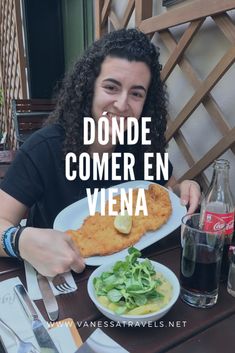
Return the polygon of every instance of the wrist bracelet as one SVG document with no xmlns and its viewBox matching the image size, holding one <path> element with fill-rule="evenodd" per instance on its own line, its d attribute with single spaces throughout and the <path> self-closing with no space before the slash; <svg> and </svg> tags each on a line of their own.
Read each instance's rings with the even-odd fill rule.
<svg viewBox="0 0 235 353">
<path fill-rule="evenodd" d="M 8 256 L 13 257 L 20 259 L 22 259 L 20 255 L 19 248 L 19 239 L 22 232 L 26 227 L 20 227 L 22 226 L 16 227 L 12 226 L 10 227 L 4 231 L 1 237 L 1 241 L 2 247 L 5 252 Z"/>
<path fill-rule="evenodd" d="M 12 226 L 11 226 L 3 232 L 1 239 L 2 247 L 4 251 L 5 251 L 8 256 L 13 257 L 17 257 L 17 255 L 14 250 L 13 241 L 14 234 L 16 233 L 17 229 L 16 227 Z"/>
<path fill-rule="evenodd" d="M 21 235 L 23 231 L 26 227 L 27 226 L 19 226 L 15 233 L 14 238 L 14 246 L 13 246 L 15 253 L 19 259 L 22 259 L 20 255 L 19 248 L 19 240 Z"/>
</svg>

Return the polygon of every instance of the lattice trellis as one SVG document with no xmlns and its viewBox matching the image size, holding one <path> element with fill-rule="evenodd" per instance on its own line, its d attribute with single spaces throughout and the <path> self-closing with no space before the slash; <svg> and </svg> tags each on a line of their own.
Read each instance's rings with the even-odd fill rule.
<svg viewBox="0 0 235 353">
<path fill-rule="evenodd" d="M 4 104 L 0 109 L 0 127 L 2 131 L 7 131 L 7 135 L 9 147 L 15 146 L 15 139 L 14 128 L 11 116 L 11 102 L 12 98 L 27 98 L 25 63 L 23 43 L 22 26 L 20 3 L 20 0 L 7 0 L 5 1 L 0 1 L 0 85 L 3 90 L 4 100 Z"/>
<path fill-rule="evenodd" d="M 157 16 L 152 16 L 152 0 L 131 0 L 127 1 L 127 6 L 122 19 L 118 19 L 112 8 L 112 1 L 101 0 L 97 1 L 96 14 L 96 37 L 99 38 L 108 28 L 109 21 L 115 29 L 126 27 L 134 10 L 135 12 L 135 26 L 145 33 L 152 37 L 157 32 L 170 54 L 162 70 L 162 78 L 165 82 L 177 65 L 178 65 L 194 89 L 194 93 L 175 118 L 173 119 L 169 116 L 166 136 L 167 142 L 174 138 L 189 167 L 184 175 L 178 180 L 197 178 L 205 188 L 208 182 L 203 171 L 217 158 L 230 148 L 235 155 L 235 127 L 231 127 L 226 120 L 218 104 L 210 93 L 213 88 L 235 62 L 235 26 L 231 18 L 228 13 L 229 10 L 235 9 L 235 0 L 231 1 L 211 0 L 197 0 L 174 8 L 169 11 Z M 220 29 L 231 45 L 227 51 L 204 80 L 200 79 L 185 54 L 187 49 L 200 28 L 208 16 L 211 16 L 218 28 Z M 209 115 L 220 132 L 222 137 L 202 158 L 196 161 L 189 146 L 180 129 L 200 104 L 204 106 Z M 168 28 L 183 24 L 184 22 L 189 24 L 184 33 L 181 37 L 178 42 Z"/>
</svg>

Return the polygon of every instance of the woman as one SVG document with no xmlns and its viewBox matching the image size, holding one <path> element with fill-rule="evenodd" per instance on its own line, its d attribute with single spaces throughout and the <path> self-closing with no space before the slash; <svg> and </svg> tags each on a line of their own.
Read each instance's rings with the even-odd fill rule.
<svg viewBox="0 0 235 353">
<path fill-rule="evenodd" d="M 73 70 L 64 81 L 58 100 L 56 108 L 49 120 L 47 126 L 37 132 L 28 139 L 19 151 L 15 160 L 1 185 L 0 196 L 0 224 L 3 242 L 3 246 L 0 250 L 1 256 L 12 255 L 19 255 L 30 263 L 42 274 L 52 276 L 66 271 L 73 270 L 79 272 L 84 269 L 84 263 L 77 250 L 68 236 L 62 232 L 50 229 L 57 214 L 65 207 L 81 198 L 86 196 L 85 189 L 90 188 L 110 187 L 116 183 L 111 180 L 93 180 L 92 175 L 87 181 L 82 181 L 78 178 L 73 181 L 68 181 L 65 176 L 65 157 L 68 152 L 74 152 L 78 156 L 83 152 L 88 152 L 92 158 L 94 152 L 101 154 L 119 151 L 124 152 L 131 151 L 135 156 L 137 162 L 135 166 L 136 179 L 143 179 L 142 165 L 144 153 L 150 151 L 164 154 L 166 145 L 164 135 L 166 128 L 166 102 L 164 88 L 160 78 L 161 67 L 158 60 L 159 54 L 155 47 L 144 34 L 134 29 L 128 30 L 123 29 L 109 34 L 93 44 L 75 65 Z M 110 124 L 109 134 L 112 135 L 112 119 L 124 117 L 126 129 L 127 117 L 134 117 L 141 122 L 141 117 L 151 117 L 150 133 L 151 145 L 142 145 L 139 141 L 135 146 L 121 145 L 116 146 L 109 142 L 105 145 L 99 144 L 96 131 L 95 140 L 91 145 L 84 145 L 83 140 L 84 117 L 93 117 L 96 125 L 105 111 Z M 200 196 L 200 189 L 197 183 L 193 181 L 185 181 L 174 188 L 179 190 L 182 204 L 189 204 L 189 212 L 193 212 L 198 204 Z M 171 177 L 166 181 L 162 179 L 158 182 L 170 187 L 176 183 L 172 176 L 172 167 L 169 163 L 169 173 Z M 29 211 L 27 227 L 20 230 L 16 228 L 22 218 Z"/>
</svg>

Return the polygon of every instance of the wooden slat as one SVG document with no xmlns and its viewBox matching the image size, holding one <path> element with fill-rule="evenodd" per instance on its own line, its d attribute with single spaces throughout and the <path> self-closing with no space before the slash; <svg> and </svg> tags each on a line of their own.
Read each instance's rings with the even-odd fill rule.
<svg viewBox="0 0 235 353">
<path fill-rule="evenodd" d="M 11 66 L 11 64 L 9 60 L 10 58 L 10 52 L 9 52 L 11 36 L 10 25 L 10 18 L 12 13 L 12 9 L 10 5 L 8 9 L 8 14 L 6 24 L 6 44 L 5 48 L 6 54 L 5 64 L 7 75 L 7 77 L 9 77 L 9 73 Z"/>
<path fill-rule="evenodd" d="M 115 30 L 117 30 L 121 28 L 121 24 L 119 20 L 114 12 L 114 11 L 111 10 L 110 12 L 109 19 L 111 22 Z"/>
<path fill-rule="evenodd" d="M 18 52 L 19 54 L 19 61 L 18 63 L 20 71 L 21 88 L 21 92 L 22 96 L 18 98 L 26 98 L 28 97 L 27 90 L 26 77 L 25 68 L 26 70 L 25 63 L 26 65 L 24 50 L 23 37 L 22 28 L 21 13 L 20 2 L 17 0 L 14 1 L 15 13 L 15 19 L 16 27 Z"/>
<path fill-rule="evenodd" d="M 122 28 L 125 28 L 127 25 L 134 10 L 135 6 L 135 0 L 128 0 L 128 4 L 125 10 L 122 20 L 121 24 Z"/>
<path fill-rule="evenodd" d="M 235 138 L 235 127 L 230 130 L 230 131 L 227 135 L 222 138 L 218 143 L 205 154 L 203 158 L 199 161 L 189 170 L 178 180 L 181 181 L 185 179 L 193 179 L 209 166 L 213 161 L 219 157 L 228 149 L 234 144 Z"/>
<path fill-rule="evenodd" d="M 9 4 L 9 0 L 8 0 L 5 3 L 4 19 L 3 17 L 4 24 L 4 44 L 3 42 L 4 47 L 6 46 L 7 32 L 7 24 L 8 12 Z M 6 54 L 5 52 L 4 54 Z"/>
<path fill-rule="evenodd" d="M 229 132 L 231 128 L 230 126 L 223 115 L 218 105 L 214 99 L 213 100 L 208 96 L 206 96 L 203 101 L 203 103 L 211 117 L 212 117 L 215 124 L 223 135 L 225 135 Z M 235 149 L 234 152 L 235 154 Z"/>
<path fill-rule="evenodd" d="M 7 14 L 8 2 L 7 0 L 5 6 L 4 10 L 3 25 L 3 33 L 4 33 L 2 45 L 3 48 L 6 48 L 7 30 Z M 5 87 L 7 83 L 6 80 L 6 52 L 4 49 L 2 59 L 2 73 L 3 83 L 3 87 Z"/>
<path fill-rule="evenodd" d="M 209 115 L 213 120 L 217 127 L 224 136 L 229 132 L 231 128 L 213 97 L 209 92 L 202 101 L 203 104 Z M 184 55 L 178 64 L 179 66 L 187 77 L 194 88 L 197 89 L 200 87 L 202 81 L 197 75 L 192 66 L 186 57 Z M 169 51 L 173 52 L 176 47 L 177 43 L 174 38 L 172 34 L 169 30 L 165 30 L 160 33 L 160 37 L 162 41 Z M 235 155 L 235 149 L 233 145 L 231 149 Z M 169 127 L 170 129 L 170 124 Z"/>
<path fill-rule="evenodd" d="M 111 0 L 104 0 L 104 3 L 102 8 L 101 17 L 101 25 L 103 25 L 107 20 L 110 10 Z"/>
<path fill-rule="evenodd" d="M 28 100 L 15 100 L 16 102 L 16 108 L 17 112 L 44 112 L 46 113 L 51 111 L 54 110 L 55 106 L 55 102 L 50 100 L 42 100 L 30 99 Z"/>
<path fill-rule="evenodd" d="M 0 57 L 1 63 L 1 83 L 3 88 L 4 102 L 3 108 L 1 110 L 3 115 L 2 119 L 3 119 L 2 127 L 4 131 L 7 131 L 7 135 L 9 133 L 8 128 L 8 120 L 7 118 L 8 108 L 7 104 L 5 104 L 8 94 L 8 89 L 7 91 L 8 84 L 7 80 L 6 67 L 6 56 L 7 58 L 6 52 L 7 34 L 8 36 L 7 29 L 7 16 L 9 5 L 9 1 L 7 1 L 3 4 L 2 2 L 2 18 L 3 20 L 1 24 L 1 34 L 2 32 L 1 41 L 1 59 Z"/>
<path fill-rule="evenodd" d="M 102 29 L 102 25 L 101 16 L 102 8 L 104 0 L 97 0 L 93 3 L 95 3 L 95 39 L 99 39 L 101 37 Z"/>
<path fill-rule="evenodd" d="M 198 20 L 192 21 L 189 26 L 185 31 L 175 48 L 171 54 L 168 60 L 164 66 L 161 75 L 161 77 L 163 81 L 167 80 L 167 79 L 174 68 L 192 41 L 194 37 L 200 28 L 204 21 L 204 19 L 200 19 Z"/>
<path fill-rule="evenodd" d="M 0 42 L 1 40 L 1 35 L 2 31 L 1 31 L 2 17 L 2 9 L 4 8 L 0 7 Z"/>
<path fill-rule="evenodd" d="M 195 162 L 192 155 L 190 151 L 190 147 L 185 139 L 183 135 L 179 130 L 174 137 L 177 144 L 181 152 L 188 164 L 188 165 L 190 169 L 195 163 Z M 205 174 L 203 172 L 198 176 L 196 176 L 197 180 L 202 188 L 204 189 L 202 190 L 206 190 L 208 186 L 208 180 Z"/>
<path fill-rule="evenodd" d="M 26 81 L 25 62 L 23 42 L 22 24 L 20 4 L 20 1 L 16 0 L 8 0 L 0 2 L 0 10 L 2 18 L 1 29 L 0 52 L 1 82 L 4 92 L 4 109 L 1 109 L 1 127 L 7 131 L 8 141 L 8 147 L 13 147 L 15 139 L 14 132 L 14 126 L 12 125 L 11 114 L 11 102 L 12 98 L 21 97 L 27 98 L 27 88 Z"/>
<path fill-rule="evenodd" d="M 235 26 L 232 21 L 230 17 L 225 13 L 223 14 L 222 14 L 215 16 L 212 17 L 214 21 L 216 24 L 224 34 L 226 37 L 230 42 L 230 43 L 235 44 Z"/>
<path fill-rule="evenodd" d="M 190 167 L 194 165 L 195 161 L 191 152 L 190 151 L 190 147 L 184 137 L 181 131 L 179 130 L 175 135 L 174 137 L 175 141 L 183 156 L 189 166 Z"/>
<path fill-rule="evenodd" d="M 176 118 L 172 124 L 171 128 L 167 130 L 166 137 L 167 141 L 168 141 L 187 119 L 195 110 L 201 102 L 205 96 L 216 84 L 225 73 L 228 70 L 235 60 L 235 46 L 232 46 L 227 52 L 211 72 L 206 79 L 202 82 L 201 86 L 195 93 Z"/>
<path fill-rule="evenodd" d="M 152 0 L 135 0 L 135 21 L 136 27 L 139 27 L 141 23 L 144 19 L 150 18 L 152 15 Z"/>
<path fill-rule="evenodd" d="M 161 31 L 168 28 L 194 20 L 205 17 L 210 16 L 233 9 L 235 8 L 234 0 L 195 0 L 192 2 L 172 9 L 160 15 L 152 17 L 141 22 L 140 26 L 140 30 L 147 34 L 154 32 Z"/>
<path fill-rule="evenodd" d="M 185 139 L 181 131 L 179 130 L 174 137 L 175 140 L 182 154 L 187 162 L 189 166 L 190 167 L 191 167 L 195 164 L 195 160 L 194 160 L 193 156 L 190 151 L 190 147 L 186 140 Z"/>
<path fill-rule="evenodd" d="M 174 137 L 175 141 L 179 148 L 189 167 L 191 167 L 195 164 L 195 160 L 191 152 L 191 149 L 185 138 L 180 130 L 178 130 L 175 135 Z M 203 173 L 197 178 L 199 183 L 203 189 L 204 191 L 208 186 L 208 180 L 204 173 Z M 171 120 L 169 120 L 168 123 L 171 122 Z M 169 115 L 168 113 L 168 117 L 169 119 Z"/>
<path fill-rule="evenodd" d="M 17 99 L 12 101 L 12 115 L 14 122 L 16 132 L 17 144 L 19 145 L 25 141 L 33 132 L 41 128 L 52 110 L 54 109 L 55 102 L 53 100 L 45 99 L 35 99 L 21 100 Z"/>
</svg>

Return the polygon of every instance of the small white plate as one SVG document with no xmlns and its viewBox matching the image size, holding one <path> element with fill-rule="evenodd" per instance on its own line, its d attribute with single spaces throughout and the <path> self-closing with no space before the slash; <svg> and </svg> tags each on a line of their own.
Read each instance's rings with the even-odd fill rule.
<svg viewBox="0 0 235 353">
<path fill-rule="evenodd" d="M 172 232 L 178 227 L 180 226 L 182 217 L 186 214 L 186 207 L 180 204 L 180 199 L 172 192 L 166 189 L 169 193 L 172 205 L 172 213 L 168 221 L 159 230 L 148 232 L 134 245 L 137 249 L 141 250 L 158 241 Z M 88 202 L 86 197 L 68 206 L 59 213 L 55 219 L 53 228 L 62 231 L 66 231 L 70 228 L 75 230 L 81 227 L 84 220 L 89 214 Z M 86 258 L 85 261 L 87 265 L 95 266 L 99 266 L 103 264 L 117 260 L 121 257 L 125 257 L 128 253 L 127 248 L 111 255 L 101 256 L 95 256 Z M 111 188 L 123 188 L 127 191 L 130 189 L 141 188 L 148 189 L 149 184 L 153 182 L 145 181 L 138 181 L 136 180 L 116 185 Z M 97 207 L 97 211 L 99 211 L 99 198 L 98 196 Z M 106 193 L 106 201 L 108 197 Z"/>
<path fill-rule="evenodd" d="M 173 290 L 171 298 L 167 305 L 156 312 L 149 313 L 144 315 L 119 315 L 115 313 L 109 309 L 103 306 L 97 299 L 93 282 L 95 277 L 100 277 L 103 272 L 107 272 L 111 270 L 115 264 L 116 261 L 108 264 L 104 264 L 99 267 L 93 271 L 88 280 L 87 287 L 89 296 L 93 302 L 101 312 L 110 319 L 114 321 L 123 323 L 127 322 L 138 323 L 144 323 L 158 320 L 164 316 L 168 312 L 178 299 L 180 291 L 180 285 L 178 279 L 172 270 L 165 266 L 155 261 L 151 261 L 154 268 L 157 273 L 161 273 L 166 280 L 170 282 Z M 142 258 L 137 261 L 142 262 L 146 259 Z"/>
</svg>

